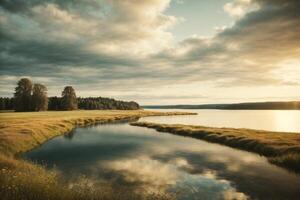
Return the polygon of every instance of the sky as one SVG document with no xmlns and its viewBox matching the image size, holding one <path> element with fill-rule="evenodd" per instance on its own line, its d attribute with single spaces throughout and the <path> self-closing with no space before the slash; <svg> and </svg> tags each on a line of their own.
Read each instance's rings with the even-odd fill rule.
<svg viewBox="0 0 300 200">
<path fill-rule="evenodd" d="M 78 97 L 101 96 L 125 100 L 133 100 L 144 105 L 224 103 L 264 101 L 281 101 L 300 100 L 300 0 L 149 0 L 68 0 L 64 1 L 54 0 L 0 0 L 0 96 L 12 96 L 18 80 L 23 77 L 31 78 L 34 83 L 40 83 L 47 86 L 49 96 L 60 96 L 64 86 L 70 85 L 74 87 Z"/>
</svg>

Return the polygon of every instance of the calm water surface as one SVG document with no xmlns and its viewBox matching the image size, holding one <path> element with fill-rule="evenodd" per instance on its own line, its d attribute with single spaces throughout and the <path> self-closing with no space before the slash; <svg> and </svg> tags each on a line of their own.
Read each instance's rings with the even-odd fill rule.
<svg viewBox="0 0 300 200">
<path fill-rule="evenodd" d="M 142 118 L 142 121 L 146 121 L 160 123 L 168 123 L 172 124 L 176 123 L 180 124 L 197 125 L 216 127 L 244 128 L 257 129 L 273 131 L 294 132 L 300 132 L 300 111 L 296 110 L 214 110 L 180 109 L 151 109 L 158 111 L 176 111 L 191 112 L 198 113 L 198 115 L 182 116 L 155 117 Z"/>
<path fill-rule="evenodd" d="M 230 199 L 300 199 L 300 176 L 268 163 L 266 159 L 255 154 L 199 140 L 177 136 L 165 133 L 160 133 L 154 130 L 141 127 L 133 127 L 126 123 L 94 126 L 86 128 L 78 128 L 73 132 L 67 135 L 54 138 L 40 147 L 23 155 L 28 159 L 45 164 L 49 167 L 56 166 L 67 177 L 85 175 L 92 180 L 107 181 L 116 185 L 137 187 L 150 191 L 163 190 L 169 192 L 180 190 L 184 192 L 178 199 L 207 199 L 211 200 Z"/>
</svg>

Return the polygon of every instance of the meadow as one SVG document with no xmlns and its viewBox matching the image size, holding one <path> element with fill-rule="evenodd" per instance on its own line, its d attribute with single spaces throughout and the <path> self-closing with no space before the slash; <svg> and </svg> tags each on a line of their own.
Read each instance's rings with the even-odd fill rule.
<svg viewBox="0 0 300 200">
<path fill-rule="evenodd" d="M 65 111 L 31 112 L 0 112 L 0 195 L 3 200 L 7 199 L 11 200 L 18 199 L 47 199 L 51 200 L 62 199 L 172 199 L 171 195 L 163 194 L 149 194 L 145 191 L 134 192 L 125 188 L 117 188 L 113 187 L 108 184 L 92 185 L 83 177 L 78 177 L 78 179 L 72 182 L 65 180 L 58 170 L 54 169 L 49 170 L 42 166 L 22 159 L 18 156 L 23 153 L 39 146 L 48 140 L 52 138 L 69 132 L 76 127 L 127 120 L 133 120 L 147 116 L 160 116 L 184 114 L 192 114 L 190 113 L 166 112 L 166 113 L 146 111 L 142 110 L 126 111 L 118 111 L 114 110 L 104 111 L 83 111 Z"/>
</svg>

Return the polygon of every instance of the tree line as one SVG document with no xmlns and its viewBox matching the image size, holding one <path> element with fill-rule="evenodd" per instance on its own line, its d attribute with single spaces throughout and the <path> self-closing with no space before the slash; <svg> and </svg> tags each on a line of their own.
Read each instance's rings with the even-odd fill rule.
<svg viewBox="0 0 300 200">
<path fill-rule="evenodd" d="M 33 111 L 60 110 L 74 110 L 78 109 L 95 110 L 106 110 L 110 109 L 127 110 L 135 110 L 140 108 L 138 103 L 134 102 L 119 101 L 111 98 L 96 97 L 80 98 L 82 97 L 77 98 L 75 90 L 72 86 L 66 86 L 62 92 L 61 97 L 47 97 L 47 86 L 37 83 L 33 84 L 31 80 L 27 78 L 23 78 L 17 82 L 17 86 L 15 89 L 14 97 L 11 98 L 7 97 L 0 97 L 0 110 L 14 110 L 18 112 Z"/>
<path fill-rule="evenodd" d="M 78 98 L 78 105 L 80 109 L 93 110 L 99 110 L 97 109 L 104 110 L 116 109 L 119 110 L 135 110 L 140 109 L 139 104 L 133 101 L 129 102 L 121 101 L 110 98 L 96 97 L 90 97 L 86 98 Z"/>
<path fill-rule="evenodd" d="M 90 97 L 84 98 L 81 97 L 77 98 L 78 105 L 78 109 L 91 110 L 135 110 L 140 109 L 140 108 L 139 104 L 133 101 L 129 102 L 116 100 L 111 98 L 97 97 Z M 51 110 L 62 110 L 61 104 L 62 100 L 61 97 L 55 97 L 50 97 L 49 100 L 48 109 Z"/>
</svg>

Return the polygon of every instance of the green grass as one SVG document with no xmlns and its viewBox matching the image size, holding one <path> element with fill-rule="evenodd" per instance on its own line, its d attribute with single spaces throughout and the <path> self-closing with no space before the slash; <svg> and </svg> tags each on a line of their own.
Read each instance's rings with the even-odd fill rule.
<svg viewBox="0 0 300 200">
<path fill-rule="evenodd" d="M 74 128 L 78 126 L 84 126 L 101 123 L 106 123 L 124 120 L 131 120 L 147 116 L 154 116 L 186 114 L 192 113 L 185 113 L 171 112 L 165 113 L 139 110 L 131 111 L 124 111 L 110 110 L 108 111 L 63 111 L 18 113 L 12 112 L 0 113 L 0 194 L 1 200 L 17 200 L 22 199 L 27 200 L 37 200 L 41 199 L 50 200 L 68 199 L 89 200 L 108 200 L 121 199 L 127 200 L 143 199 L 150 200 L 173 199 L 174 197 L 164 193 L 150 194 L 146 191 L 134 191 L 128 188 L 116 188 L 104 183 L 90 186 L 87 179 L 80 177 L 76 180 L 72 182 L 67 182 L 57 170 L 47 170 L 42 166 L 20 159 L 16 159 L 16 155 L 30 150 L 40 145 L 50 139 L 59 135 L 70 132 Z"/>
<path fill-rule="evenodd" d="M 130 125 L 137 126 L 146 127 L 155 129 L 161 132 L 168 132 L 173 134 L 191 137 L 204 140 L 211 142 L 222 144 L 232 147 L 257 153 L 266 156 L 271 163 L 275 164 L 296 172 L 300 174 L 300 133 L 294 133 L 276 132 L 246 129 L 222 128 L 214 128 L 210 127 L 196 126 L 176 124 L 172 125 L 166 124 L 149 123 L 145 122 L 134 122 Z"/>
</svg>

